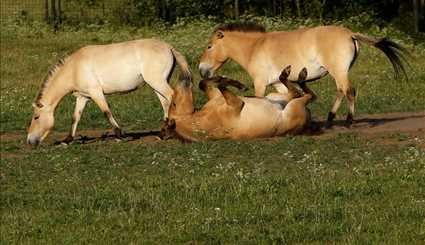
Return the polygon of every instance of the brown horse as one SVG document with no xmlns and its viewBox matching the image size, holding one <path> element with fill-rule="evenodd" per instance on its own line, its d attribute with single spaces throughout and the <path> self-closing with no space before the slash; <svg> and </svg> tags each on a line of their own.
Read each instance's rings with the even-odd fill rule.
<svg viewBox="0 0 425 245">
<path fill-rule="evenodd" d="M 185 140 L 192 141 L 196 141 L 212 139 L 247 139 L 268 137 L 289 134 L 296 134 L 303 130 L 308 123 L 310 118 L 310 113 L 306 106 L 311 100 L 312 96 L 308 94 L 301 96 L 297 89 L 287 79 L 290 73 L 290 65 L 281 72 L 280 79 L 284 86 L 288 86 L 289 92 L 285 94 L 273 93 L 263 98 L 253 97 L 243 97 L 237 96 L 225 88 L 230 85 L 241 89 L 245 86 L 237 81 L 220 77 L 216 77 L 202 80 L 199 85 L 201 90 L 206 93 L 208 101 L 200 110 L 195 111 L 193 104 L 192 90 L 192 86 L 190 82 L 182 82 L 178 84 L 174 90 L 173 98 L 169 113 L 169 119 L 164 127 L 162 132 L 165 137 L 176 136 Z M 299 79 L 305 79 L 307 76 L 307 72 L 304 68 L 299 75 Z M 212 85 L 218 82 L 218 87 Z"/>
<path fill-rule="evenodd" d="M 401 71 L 406 75 L 402 62 L 406 50 L 399 45 L 385 38 L 377 39 L 353 32 L 347 28 L 334 26 L 323 26 L 312 28 L 306 28 L 285 32 L 266 32 L 263 26 L 250 23 L 246 24 L 225 24 L 216 28 L 213 33 L 208 45 L 201 58 L 199 68 L 202 78 L 209 77 L 229 59 L 234 60 L 244 68 L 254 80 L 255 96 L 263 96 L 267 85 L 272 84 L 281 93 L 286 92 L 286 88 L 281 83 L 277 82 L 281 67 L 285 67 L 291 63 L 293 74 L 297 74 L 305 66 L 309 72 L 308 77 L 300 82 L 295 75 L 289 75 L 289 81 L 297 82 L 304 91 L 315 96 L 307 87 L 305 82 L 317 80 L 329 73 L 335 79 L 337 90 L 336 100 L 328 116 L 327 127 L 331 126 L 332 122 L 344 96 L 348 99 L 349 111 L 346 122 L 349 126 L 352 122 L 355 108 L 355 99 L 356 93 L 348 77 L 348 72 L 355 60 L 359 51 L 359 41 L 377 48 L 384 52 L 392 64 L 397 77 Z"/>
</svg>

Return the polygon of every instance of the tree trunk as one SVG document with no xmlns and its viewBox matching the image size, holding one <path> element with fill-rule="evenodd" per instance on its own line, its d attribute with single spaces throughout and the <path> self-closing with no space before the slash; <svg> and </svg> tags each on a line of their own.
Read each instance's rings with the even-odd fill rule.
<svg viewBox="0 0 425 245">
<path fill-rule="evenodd" d="M 57 18 L 56 7 L 56 0 L 51 0 L 51 9 L 52 19 L 53 23 L 56 22 Z"/>
<path fill-rule="evenodd" d="M 300 18 L 301 17 L 301 13 L 300 0 L 295 0 L 295 4 L 297 13 L 297 17 Z"/>
<path fill-rule="evenodd" d="M 57 8 L 58 12 L 57 10 L 58 16 L 58 23 L 61 24 L 62 22 L 62 7 L 61 0 L 58 0 L 58 4 Z"/>
<path fill-rule="evenodd" d="M 420 0 L 419 7 L 419 24 L 419 32 L 425 32 L 425 0 Z"/>
<path fill-rule="evenodd" d="M 49 20 L 49 0 L 45 0 L 44 6 L 45 8 L 45 20 L 48 24 Z"/>
<path fill-rule="evenodd" d="M 415 33 L 418 33 L 419 31 L 419 4 L 418 0 L 411 0 L 413 1 L 413 5 L 414 21 L 414 29 Z"/>
<path fill-rule="evenodd" d="M 239 20 L 237 19 L 239 19 L 239 13 L 240 15 L 239 8 L 239 0 L 234 0 L 234 15 L 235 19 Z"/>
</svg>

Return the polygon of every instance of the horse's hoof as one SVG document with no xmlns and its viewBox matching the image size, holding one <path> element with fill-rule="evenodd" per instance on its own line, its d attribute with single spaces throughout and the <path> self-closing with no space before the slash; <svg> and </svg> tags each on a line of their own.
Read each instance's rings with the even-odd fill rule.
<svg viewBox="0 0 425 245">
<path fill-rule="evenodd" d="M 347 116 L 345 123 L 345 127 L 349 128 L 352 126 L 354 119 L 353 121 L 353 116 L 350 112 Z"/>
<path fill-rule="evenodd" d="M 125 135 L 123 131 L 119 128 L 115 128 L 114 131 L 115 137 L 119 139 L 121 139 L 125 137 Z"/>
<path fill-rule="evenodd" d="M 335 117 L 335 113 L 331 112 L 329 112 L 328 115 L 327 122 L 326 120 L 325 127 L 326 129 L 330 129 L 333 125 L 333 121 Z"/>
<path fill-rule="evenodd" d="M 71 143 L 74 139 L 75 138 L 70 135 L 68 135 L 65 139 L 60 142 L 62 144 L 66 144 L 67 145 Z"/>
</svg>

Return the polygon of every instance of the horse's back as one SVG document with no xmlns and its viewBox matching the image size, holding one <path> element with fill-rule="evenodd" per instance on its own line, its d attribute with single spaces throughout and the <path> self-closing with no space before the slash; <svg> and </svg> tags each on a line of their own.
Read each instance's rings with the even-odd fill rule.
<svg viewBox="0 0 425 245">
<path fill-rule="evenodd" d="M 141 85 L 147 79 L 151 79 L 155 75 L 162 78 L 167 76 L 172 66 L 173 61 L 170 46 L 164 42 L 153 39 L 141 39 L 131 41 L 102 45 L 90 45 L 82 48 L 70 56 L 70 63 L 75 72 L 77 81 L 82 87 L 89 80 L 100 83 L 105 93 L 110 93 L 130 91 Z"/>
</svg>

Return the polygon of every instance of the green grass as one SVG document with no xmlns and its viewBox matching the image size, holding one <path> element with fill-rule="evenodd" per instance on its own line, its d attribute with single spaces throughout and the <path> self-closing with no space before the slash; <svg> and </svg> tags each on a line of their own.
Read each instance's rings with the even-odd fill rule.
<svg viewBox="0 0 425 245">
<path fill-rule="evenodd" d="M 50 33 L 44 25 L 33 24 L 33 29 L 10 25 L 1 28 L 1 57 L 0 132 L 2 136 L 0 144 L 0 243 L 57 244 L 96 243 L 196 243 L 319 243 L 371 243 L 422 243 L 425 239 L 425 150 L 408 134 L 392 134 L 367 138 L 353 134 L 341 134 L 330 138 L 301 136 L 249 141 L 221 141 L 187 144 L 171 141 L 148 143 L 142 141 L 124 142 L 104 141 L 85 145 L 53 146 L 48 144 L 33 150 L 25 145 L 25 129 L 31 117 L 31 103 L 50 64 L 55 63 L 59 57 L 87 44 L 114 42 L 138 38 L 155 37 L 169 42 L 186 55 L 196 75 L 196 63 L 215 24 L 208 22 L 156 29 L 112 28 L 90 27 L 84 31 L 67 29 L 57 34 Z M 425 51 L 423 42 L 397 36 L 396 40 L 407 46 L 414 55 L 408 81 L 394 81 L 389 61 L 379 51 L 363 46 L 358 60 L 351 73 L 351 78 L 358 91 L 357 110 L 359 114 L 399 111 L 424 111 L 425 85 Z M 162 111 L 158 100 L 148 87 L 127 95 L 110 96 L 108 100 L 116 117 L 125 130 L 147 130 L 159 128 L 162 116 Z M 315 117 L 324 117 L 331 107 L 335 93 L 335 83 L 328 77 L 312 85 L 319 96 L 319 100 L 310 106 Z M 90 104 L 83 115 L 79 129 L 106 129 L 110 127 L 94 104 Z M 69 95 L 56 111 L 56 132 L 68 131 L 74 101 Z M 249 76 L 233 63 L 228 63 L 220 73 L 246 82 L 251 88 L 246 94 L 253 94 Z M 200 94 L 196 93 L 198 105 L 204 100 Z M 424 141 L 425 137 L 417 135 L 417 141 Z M 341 115 L 347 110 L 342 108 Z"/>
<path fill-rule="evenodd" d="M 411 146 L 377 146 L 372 142 L 350 135 L 342 135 L 332 139 L 323 140 L 301 137 L 245 142 L 221 141 L 204 143 L 186 144 L 171 141 L 154 144 L 132 143 L 104 143 L 39 148 L 35 150 L 22 149 L 23 142 L 1 142 L 2 151 L 8 151 L 8 156 L 2 159 L 0 183 L 2 187 L 0 203 L 2 219 L 0 233 L 4 241 L 24 243 L 89 243 L 107 241 L 115 243 L 145 242 L 160 243 L 176 243 L 193 241 L 213 243 L 224 242 L 228 243 L 315 242 L 372 243 L 408 243 L 424 241 L 425 237 L 425 150 Z"/>
</svg>

